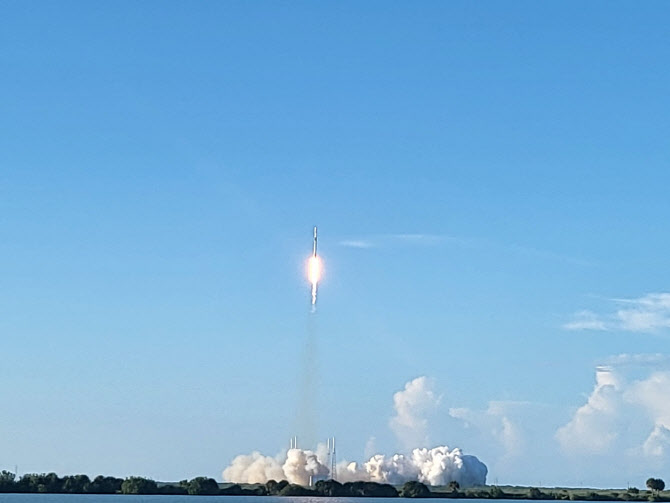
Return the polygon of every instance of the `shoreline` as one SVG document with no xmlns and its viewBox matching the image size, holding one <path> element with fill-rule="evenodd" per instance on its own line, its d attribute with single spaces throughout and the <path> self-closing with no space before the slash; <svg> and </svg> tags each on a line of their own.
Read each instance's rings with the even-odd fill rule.
<svg viewBox="0 0 670 503">
<path fill-rule="evenodd" d="M 60 477 L 54 473 L 44 474 L 27 474 L 18 479 L 11 473 L 3 470 L 0 474 L 0 494 L 80 494 L 183 495 L 238 496 L 268 496 L 291 497 L 299 496 L 318 497 L 365 497 L 398 498 L 526 500 L 609 501 L 649 501 L 670 502 L 670 491 L 657 491 L 632 487 L 624 489 L 607 489 L 497 485 L 473 487 L 461 489 L 457 483 L 453 482 L 445 486 L 428 486 L 420 482 L 413 481 L 398 485 L 362 481 L 342 483 L 332 480 L 320 480 L 310 488 L 283 480 L 279 481 L 271 480 L 264 484 L 217 483 L 213 478 L 202 477 L 176 482 L 159 482 L 141 477 L 128 477 L 124 479 L 99 475 L 91 480 L 86 474 Z"/>
</svg>

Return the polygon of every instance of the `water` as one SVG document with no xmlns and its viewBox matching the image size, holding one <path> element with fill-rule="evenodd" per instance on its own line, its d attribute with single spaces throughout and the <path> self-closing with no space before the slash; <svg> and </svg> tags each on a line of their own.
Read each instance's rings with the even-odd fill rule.
<svg viewBox="0 0 670 503">
<path fill-rule="evenodd" d="M 250 496 L 199 496 L 177 495 L 115 495 L 61 494 L 0 494 L 0 503 L 131 503 L 389 503 L 400 498 L 347 498 L 335 497 L 329 498 L 305 497 Z M 433 499 L 424 498 L 420 501 L 432 501 Z M 444 498 L 438 501 L 445 503 Z M 497 500 L 487 500 L 491 502 Z"/>
<path fill-rule="evenodd" d="M 39 494 L 35 493 L 21 494 L 0 494 L 0 503 L 132 503 L 390 503 L 401 498 L 347 498 L 341 497 L 321 498 L 308 496 L 303 497 L 251 496 L 199 496 L 177 495 L 119 495 L 59 494 Z M 436 501 L 432 498 L 421 498 L 422 502 Z M 445 503 L 445 499 L 439 499 L 440 503 Z M 500 500 L 486 500 L 490 503 Z M 448 501 L 461 501 L 456 499 Z"/>
<path fill-rule="evenodd" d="M 0 494 L 0 503 L 133 503 L 390 503 L 401 498 L 351 498 L 335 497 L 329 498 L 305 497 L 250 496 L 199 496 L 177 495 L 113 495 L 47 494 Z M 421 502 L 439 501 L 440 503 L 460 501 L 466 501 L 457 499 L 446 499 L 422 498 Z M 488 503 L 495 502 L 500 502 L 504 500 L 487 500 Z M 470 503 L 473 500 L 466 500 Z"/>
</svg>

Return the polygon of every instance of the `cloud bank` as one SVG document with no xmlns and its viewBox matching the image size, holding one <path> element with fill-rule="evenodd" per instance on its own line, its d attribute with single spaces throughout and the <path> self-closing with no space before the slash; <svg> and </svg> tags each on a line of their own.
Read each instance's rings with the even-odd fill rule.
<svg viewBox="0 0 670 503">
<path fill-rule="evenodd" d="M 650 355 L 619 355 L 608 360 L 609 365 L 597 367 L 595 386 L 584 404 L 576 410 L 569 422 L 558 429 L 555 437 L 564 453 L 575 455 L 613 455 L 617 453 L 636 458 L 652 458 L 659 462 L 668 463 L 670 456 L 670 370 L 648 370 L 645 376 L 629 379 L 624 370 L 633 365 L 643 368 L 660 362 L 667 367 L 668 359 L 665 355 L 654 354 Z"/>
<path fill-rule="evenodd" d="M 628 299 L 613 299 L 612 302 L 618 307 L 611 312 L 599 314 L 589 310 L 581 310 L 574 314 L 572 320 L 562 325 L 569 330 L 585 330 L 608 331 L 614 330 L 632 332 L 651 333 L 670 328 L 670 293 L 650 293 L 638 298 Z"/>
</svg>

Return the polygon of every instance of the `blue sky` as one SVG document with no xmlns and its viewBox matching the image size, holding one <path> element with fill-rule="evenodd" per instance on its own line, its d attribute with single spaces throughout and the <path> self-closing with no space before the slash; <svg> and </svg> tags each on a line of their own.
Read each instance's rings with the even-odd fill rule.
<svg viewBox="0 0 670 503">
<path fill-rule="evenodd" d="M 360 460 L 372 436 L 379 451 L 390 453 L 404 447 L 389 427 L 395 393 L 416 377 L 427 376 L 439 401 L 428 422 L 431 443 L 462 447 L 488 464 L 490 482 L 637 486 L 670 466 L 670 411 L 650 404 L 670 403 L 670 395 L 652 386 L 668 377 L 668 261 L 670 86 L 669 5 L 663 2 L 60 2 L 6 2 L 0 21 L 0 291 L 1 380 L 0 467 L 31 471 L 141 474 L 168 481 L 203 474 L 217 477 L 235 455 L 256 449 L 275 455 L 298 429 L 296 407 L 309 314 L 309 292 L 303 265 L 311 247 L 311 227 L 317 223 L 325 268 L 316 323 L 319 382 L 314 400 L 319 436 L 337 435 L 341 457 Z M 614 435 L 589 449 L 581 437 L 600 430 Z M 594 386 L 596 365 L 607 365 L 608 376 Z M 616 405 L 590 409 L 602 396 Z"/>
</svg>

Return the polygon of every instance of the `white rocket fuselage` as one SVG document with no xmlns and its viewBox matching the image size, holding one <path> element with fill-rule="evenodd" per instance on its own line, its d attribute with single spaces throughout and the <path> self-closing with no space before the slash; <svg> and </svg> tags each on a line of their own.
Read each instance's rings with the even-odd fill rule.
<svg viewBox="0 0 670 503">
<path fill-rule="evenodd" d="M 314 229 L 313 240 L 313 257 L 316 257 L 317 253 L 317 228 L 315 225 Z"/>
</svg>

